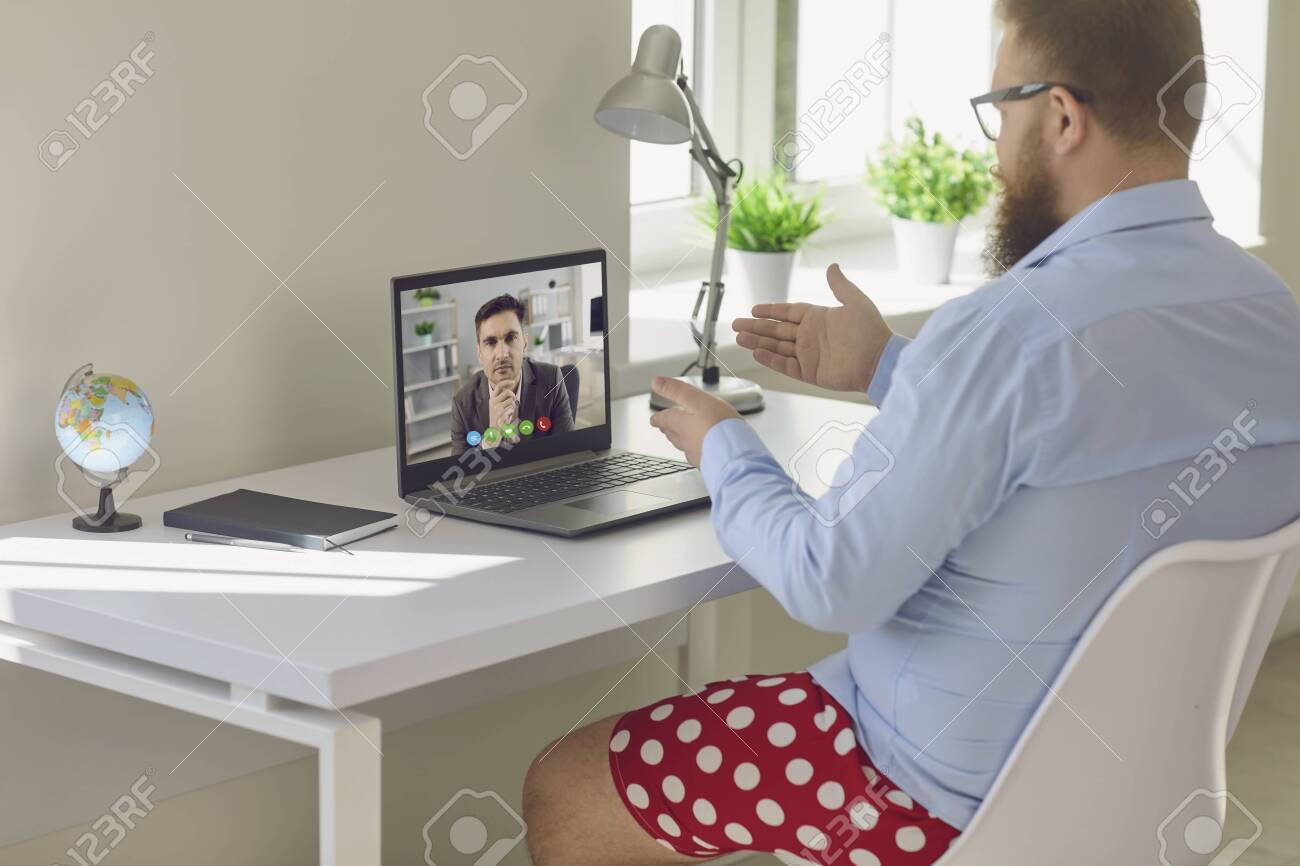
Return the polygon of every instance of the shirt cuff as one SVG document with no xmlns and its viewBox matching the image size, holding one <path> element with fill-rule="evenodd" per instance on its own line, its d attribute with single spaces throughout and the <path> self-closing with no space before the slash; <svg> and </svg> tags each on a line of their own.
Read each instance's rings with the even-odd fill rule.
<svg viewBox="0 0 1300 866">
<path fill-rule="evenodd" d="M 764 454 L 767 450 L 756 433 L 743 419 L 729 418 L 718 423 L 708 430 L 701 445 L 700 470 L 707 488 L 712 496 L 716 496 L 717 491 L 721 484 L 723 475 L 731 462 L 746 454 Z"/>
<path fill-rule="evenodd" d="M 894 333 L 888 341 L 879 359 L 872 379 L 867 390 L 867 395 L 873 404 L 878 407 L 882 404 L 890 385 L 893 373 L 899 354 L 910 343 L 910 339 Z"/>
</svg>

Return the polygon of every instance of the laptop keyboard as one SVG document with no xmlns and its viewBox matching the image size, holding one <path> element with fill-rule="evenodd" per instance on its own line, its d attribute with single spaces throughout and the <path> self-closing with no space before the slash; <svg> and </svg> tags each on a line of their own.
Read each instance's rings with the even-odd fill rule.
<svg viewBox="0 0 1300 866">
<path fill-rule="evenodd" d="M 691 469 L 689 464 L 631 453 L 622 453 L 614 456 L 584 462 L 495 483 L 478 485 L 457 499 L 457 504 L 496 513 L 507 513 L 584 494 L 598 492 L 643 480 L 667 475 Z"/>
</svg>

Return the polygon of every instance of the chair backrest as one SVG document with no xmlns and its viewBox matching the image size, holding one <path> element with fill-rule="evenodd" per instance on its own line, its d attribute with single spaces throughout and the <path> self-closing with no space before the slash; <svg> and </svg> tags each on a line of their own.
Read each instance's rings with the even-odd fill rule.
<svg viewBox="0 0 1300 866">
<path fill-rule="evenodd" d="M 1201 790 L 1217 795 L 1194 807 L 1223 826 L 1226 798 L 1226 749 L 1300 566 L 1300 520 L 1264 537 L 1236 541 L 1192 541 L 1154 553 L 1129 575 L 1093 619 L 1009 758 L 971 823 L 939 862 L 945 866 L 968 864 L 1090 866 L 1107 862 L 1135 866 L 1162 863 L 1161 833 L 1184 832 L 1177 813 Z M 1214 851 L 1189 857 L 1185 849 L 1168 863 L 1209 863 Z"/>
<path fill-rule="evenodd" d="M 576 364 L 566 364 L 561 366 L 560 372 L 565 385 L 571 412 L 576 420 L 579 392 L 579 372 Z"/>
</svg>

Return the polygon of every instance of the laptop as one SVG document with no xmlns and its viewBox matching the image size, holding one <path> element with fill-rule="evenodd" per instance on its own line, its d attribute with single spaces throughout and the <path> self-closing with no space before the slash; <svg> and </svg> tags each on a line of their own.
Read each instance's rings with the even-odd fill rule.
<svg viewBox="0 0 1300 866">
<path fill-rule="evenodd" d="M 687 463 L 613 448 L 608 342 L 606 250 L 592 249 L 547 256 L 394 278 L 391 283 L 394 344 L 397 447 L 399 494 L 408 502 L 434 513 L 565 536 L 576 536 L 709 502 L 701 474 Z"/>
</svg>

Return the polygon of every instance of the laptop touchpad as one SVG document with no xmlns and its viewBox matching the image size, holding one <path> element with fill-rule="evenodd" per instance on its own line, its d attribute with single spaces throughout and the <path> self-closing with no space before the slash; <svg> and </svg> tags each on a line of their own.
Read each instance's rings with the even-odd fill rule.
<svg viewBox="0 0 1300 866">
<path fill-rule="evenodd" d="M 666 498 L 642 493 L 627 491 L 616 491 L 565 504 L 606 515 L 614 515 L 652 506 L 668 500 Z"/>
</svg>

